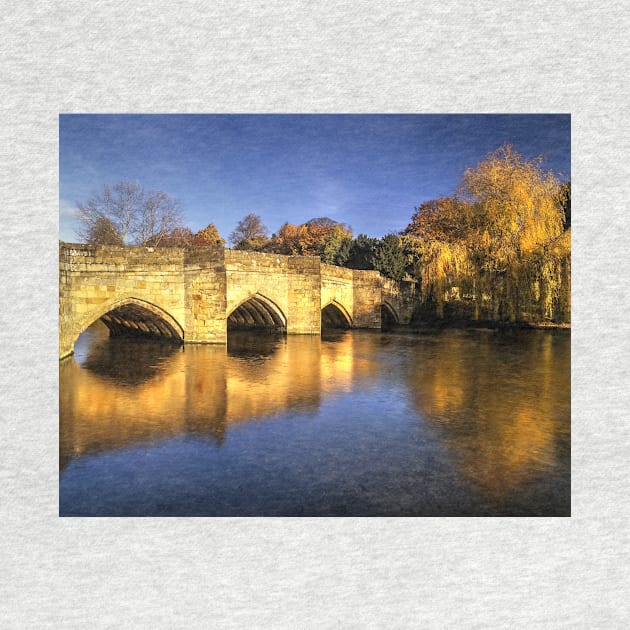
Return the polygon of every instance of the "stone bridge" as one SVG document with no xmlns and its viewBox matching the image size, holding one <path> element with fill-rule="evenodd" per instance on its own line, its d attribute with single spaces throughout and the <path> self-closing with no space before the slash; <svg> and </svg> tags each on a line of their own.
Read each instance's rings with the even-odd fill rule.
<svg viewBox="0 0 630 630">
<path fill-rule="evenodd" d="M 60 282 L 59 323 L 60 359 L 72 353 L 75 341 L 88 326 L 100 319 L 107 325 L 112 335 L 125 334 L 164 337 L 187 343 L 226 343 L 229 330 L 257 328 L 278 330 L 290 334 L 320 334 L 322 327 L 363 328 L 379 329 L 396 324 L 408 324 L 412 315 L 415 287 L 414 282 L 395 282 L 380 275 L 377 271 L 353 270 L 322 263 L 318 257 L 290 256 L 230 250 L 222 247 L 172 248 L 125 247 L 60 243 Z"/>
</svg>

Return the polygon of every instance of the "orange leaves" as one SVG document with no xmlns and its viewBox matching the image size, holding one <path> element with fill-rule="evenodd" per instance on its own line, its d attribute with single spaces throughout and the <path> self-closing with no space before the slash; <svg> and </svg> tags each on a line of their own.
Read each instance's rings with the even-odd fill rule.
<svg viewBox="0 0 630 630">
<path fill-rule="evenodd" d="M 438 241 L 452 242 L 460 238 L 466 222 L 468 211 L 467 204 L 458 199 L 451 197 L 446 197 L 425 202 L 415 210 L 411 223 L 405 230 L 405 234 L 412 235 L 427 241 L 440 240 Z"/>
<path fill-rule="evenodd" d="M 274 250 L 294 255 L 304 255 L 319 256 L 323 254 L 328 243 L 337 243 L 345 238 L 352 238 L 352 231 L 342 224 L 329 220 L 313 220 L 298 226 L 286 222 L 280 229 L 275 240 Z"/>
<path fill-rule="evenodd" d="M 198 232 L 194 235 L 193 244 L 197 246 L 204 246 L 218 244 L 224 245 L 225 241 L 219 234 L 218 230 L 214 224 L 210 223 L 203 229 Z"/>
</svg>

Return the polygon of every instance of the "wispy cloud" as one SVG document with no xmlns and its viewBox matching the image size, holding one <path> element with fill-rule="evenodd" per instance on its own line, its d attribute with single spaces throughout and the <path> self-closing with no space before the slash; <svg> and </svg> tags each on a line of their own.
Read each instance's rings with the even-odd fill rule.
<svg viewBox="0 0 630 630">
<path fill-rule="evenodd" d="M 78 210 L 76 204 L 72 204 L 64 200 L 60 199 L 59 206 L 59 210 L 60 218 L 78 218 Z"/>
<path fill-rule="evenodd" d="M 77 230 L 79 226 L 78 215 L 78 210 L 74 204 L 71 204 L 65 200 L 60 199 L 59 206 L 59 238 L 64 241 L 73 242 L 78 240 Z"/>
</svg>

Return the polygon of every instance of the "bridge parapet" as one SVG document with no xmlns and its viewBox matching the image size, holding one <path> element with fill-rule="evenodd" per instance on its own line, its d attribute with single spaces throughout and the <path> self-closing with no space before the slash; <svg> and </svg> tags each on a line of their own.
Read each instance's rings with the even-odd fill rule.
<svg viewBox="0 0 630 630">
<path fill-rule="evenodd" d="M 85 271 L 98 272 L 103 271 L 114 273 L 125 271 L 145 271 L 148 267 L 152 267 L 164 273 L 179 270 L 184 261 L 185 249 L 179 248 L 123 247 L 124 246 L 75 244 L 61 242 L 59 259 L 60 271 Z"/>
</svg>

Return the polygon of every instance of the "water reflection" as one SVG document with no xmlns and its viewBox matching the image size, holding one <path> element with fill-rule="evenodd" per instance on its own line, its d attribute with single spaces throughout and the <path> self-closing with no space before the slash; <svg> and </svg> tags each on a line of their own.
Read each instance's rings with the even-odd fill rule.
<svg viewBox="0 0 630 630">
<path fill-rule="evenodd" d="M 233 332 L 226 346 L 191 345 L 181 348 L 140 340 L 109 339 L 95 326 L 77 344 L 76 354 L 60 363 L 60 467 L 67 472 L 73 460 L 96 466 L 94 456 L 120 452 L 124 463 L 127 452 L 153 454 L 182 438 L 202 441 L 211 451 L 186 451 L 186 455 L 155 473 L 175 477 L 188 492 L 206 492 L 194 507 L 172 507 L 170 513 L 427 514 L 568 513 L 570 497 L 570 342 L 568 334 L 528 331 L 521 333 L 466 332 L 414 335 L 330 331 L 321 336 L 280 336 Z M 200 490 L 194 476 L 212 465 L 212 480 L 226 474 L 224 498 L 217 498 L 217 488 Z M 89 487 L 74 489 L 78 496 L 94 496 L 96 484 L 102 483 L 95 475 Z M 247 497 L 242 488 L 257 486 L 257 494 Z M 135 489 L 139 496 L 150 492 L 147 485 Z M 162 513 L 145 497 L 152 507 L 141 513 Z M 76 473 L 63 478 L 79 483 Z"/>
<path fill-rule="evenodd" d="M 77 357 L 62 361 L 60 367 L 60 440 L 62 469 L 73 456 L 118 448 L 135 442 L 154 441 L 186 432 L 213 437 L 219 446 L 224 440 L 227 425 L 263 419 L 291 409 L 297 412 L 316 412 L 322 396 L 335 391 L 349 391 L 353 376 L 352 335 L 342 333 L 332 336 L 333 341 L 322 350 L 322 340 L 316 336 L 302 336 L 288 340 L 281 335 L 240 332 L 231 333 L 227 348 L 219 345 L 191 345 L 184 348 L 140 339 L 109 338 L 101 329 L 95 328 L 82 340 Z"/>
<path fill-rule="evenodd" d="M 481 331 L 473 336 L 466 333 L 454 333 L 438 338 L 421 339 L 413 352 L 415 360 L 423 364 L 423 370 L 408 375 L 408 383 L 416 406 L 447 447 L 461 472 L 485 494 L 499 500 L 530 479 L 551 473 L 559 459 L 568 462 L 570 446 L 570 427 L 568 422 L 570 390 L 570 348 L 566 334 L 555 335 L 548 332 L 526 331 L 503 333 Z"/>
<path fill-rule="evenodd" d="M 162 364 L 167 363 L 174 353 L 181 352 L 181 347 L 169 342 L 161 341 L 157 339 L 147 343 L 147 339 L 127 337 L 112 337 L 103 339 L 91 347 L 82 366 L 96 375 L 121 385 L 134 386 L 142 384 L 159 375 Z"/>
<path fill-rule="evenodd" d="M 264 330 L 252 332 L 247 332 L 239 330 L 229 332 L 227 347 L 228 356 L 245 357 L 250 359 L 257 358 L 262 359 L 273 354 L 284 341 L 285 337 L 282 333 Z"/>
</svg>

